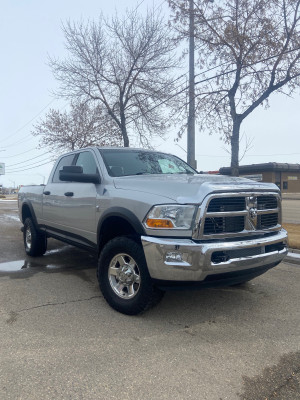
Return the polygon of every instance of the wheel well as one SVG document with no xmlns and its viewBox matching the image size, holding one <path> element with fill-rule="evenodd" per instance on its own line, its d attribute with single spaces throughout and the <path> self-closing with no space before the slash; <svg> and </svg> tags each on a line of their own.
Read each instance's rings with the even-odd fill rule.
<svg viewBox="0 0 300 400">
<path fill-rule="evenodd" d="M 31 218 L 32 220 L 32 214 L 30 209 L 28 205 L 24 204 L 26 205 L 23 205 L 22 210 L 22 220 L 23 224 L 26 219 L 27 218 Z"/>
<path fill-rule="evenodd" d="M 121 236 L 129 236 L 139 241 L 139 235 L 130 223 L 125 219 L 121 217 L 115 216 L 110 216 L 102 223 L 101 228 L 99 233 L 98 248 L 99 253 L 108 241 L 116 237 Z"/>
</svg>

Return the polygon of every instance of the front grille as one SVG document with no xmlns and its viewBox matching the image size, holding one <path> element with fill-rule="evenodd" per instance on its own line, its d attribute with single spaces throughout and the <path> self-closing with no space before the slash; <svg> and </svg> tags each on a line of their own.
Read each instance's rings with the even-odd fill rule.
<svg viewBox="0 0 300 400">
<path fill-rule="evenodd" d="M 228 232 L 231 233 L 239 232 L 243 230 L 244 228 L 244 217 L 242 216 L 238 216 L 234 217 L 224 217 L 206 218 L 204 228 L 204 234 L 206 235 L 224 233 Z"/>
<path fill-rule="evenodd" d="M 207 212 L 214 212 L 241 211 L 245 209 L 245 197 L 233 197 L 231 198 L 215 198 L 211 200 L 208 207 Z"/>
<path fill-rule="evenodd" d="M 279 229 L 280 219 L 280 204 L 279 195 L 275 194 L 262 194 L 258 193 L 254 194 L 243 193 L 243 194 L 229 196 L 219 195 L 214 196 L 208 203 L 199 227 L 198 233 L 198 237 L 204 236 L 204 237 L 221 235 L 236 236 L 240 233 L 244 235 L 257 230 L 262 230 Z"/>
<path fill-rule="evenodd" d="M 264 229 L 272 227 L 277 225 L 278 223 L 278 213 L 274 213 L 270 214 L 263 214 L 258 216 L 257 227 L 257 229 Z"/>
<path fill-rule="evenodd" d="M 278 199 L 274 196 L 259 196 L 257 199 L 257 206 L 258 210 L 275 209 L 278 207 L 277 200 Z"/>
<path fill-rule="evenodd" d="M 211 258 L 211 262 L 215 264 L 225 263 L 231 260 L 242 258 L 254 257 L 261 254 L 267 254 L 273 252 L 280 252 L 286 248 L 286 244 L 282 242 L 270 245 L 241 249 L 233 250 L 219 251 L 213 252 Z"/>
<path fill-rule="evenodd" d="M 251 248 L 242 249 L 234 250 L 220 251 L 212 253 L 211 261 L 216 264 L 228 261 L 232 259 L 241 258 L 251 257 L 262 254 L 263 251 L 264 253 L 264 248 L 260 247 L 255 247 Z"/>
</svg>

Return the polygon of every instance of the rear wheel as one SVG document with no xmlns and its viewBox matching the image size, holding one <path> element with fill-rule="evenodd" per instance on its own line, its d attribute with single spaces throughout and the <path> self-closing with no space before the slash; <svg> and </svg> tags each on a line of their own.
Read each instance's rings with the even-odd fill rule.
<svg viewBox="0 0 300 400">
<path fill-rule="evenodd" d="M 143 250 L 140 244 L 126 237 L 117 237 L 108 242 L 101 252 L 98 264 L 98 277 L 100 289 L 109 305 L 119 312 L 130 315 L 135 315 L 143 312 L 159 302 L 165 293 L 154 286 L 148 271 Z"/>
<path fill-rule="evenodd" d="M 46 252 L 47 248 L 47 238 L 45 234 L 36 230 L 34 224 L 30 218 L 26 218 L 24 224 L 23 237 L 24 241 L 24 245 L 26 253 L 30 256 L 41 256 Z"/>
</svg>

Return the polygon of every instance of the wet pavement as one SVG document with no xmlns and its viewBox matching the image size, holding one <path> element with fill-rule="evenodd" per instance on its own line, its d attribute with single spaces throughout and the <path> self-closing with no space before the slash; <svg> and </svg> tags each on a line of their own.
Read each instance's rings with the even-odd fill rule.
<svg viewBox="0 0 300 400">
<path fill-rule="evenodd" d="M 1 237 L 0 246 L 0 277 L 4 275 L 15 277 L 42 272 L 58 272 L 62 271 L 95 268 L 97 261 L 96 256 L 87 252 L 53 239 L 48 240 L 47 252 L 44 256 L 35 258 L 27 257 L 24 251 L 23 240 L 21 229 L 22 225 L 19 218 L 17 210 L 17 202 L 12 200 L 6 201 L 0 200 L 0 233 Z M 11 262 L 12 257 L 15 259 Z"/>
<path fill-rule="evenodd" d="M 33 258 L 25 256 L 15 202 L 0 204 L 0 399 L 7 399 L 157 399 L 223 400 L 228 399 L 263 400 L 300 400 L 300 266 L 284 263 L 243 286 L 197 291 L 169 292 L 157 307 L 138 317 L 129 317 L 113 311 L 105 302 L 98 288 L 95 256 L 54 240 L 49 240 L 48 252 L 42 257 Z"/>
</svg>

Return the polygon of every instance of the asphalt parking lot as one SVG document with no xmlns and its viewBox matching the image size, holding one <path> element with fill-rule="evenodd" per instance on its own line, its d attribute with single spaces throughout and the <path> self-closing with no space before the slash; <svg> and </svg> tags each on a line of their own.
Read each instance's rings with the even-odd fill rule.
<svg viewBox="0 0 300 400">
<path fill-rule="evenodd" d="M 107 305 L 98 289 L 95 256 L 50 239 L 46 256 L 33 259 L 25 256 L 15 202 L 0 202 L 0 392 L 0 399 L 172 399 L 223 400 L 227 399 L 264 400 L 300 400 L 300 265 L 284 263 L 243 286 L 197 291 L 169 292 L 157 307 L 138 317 L 130 317 L 117 313 Z"/>
</svg>

